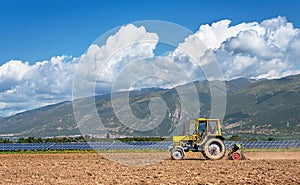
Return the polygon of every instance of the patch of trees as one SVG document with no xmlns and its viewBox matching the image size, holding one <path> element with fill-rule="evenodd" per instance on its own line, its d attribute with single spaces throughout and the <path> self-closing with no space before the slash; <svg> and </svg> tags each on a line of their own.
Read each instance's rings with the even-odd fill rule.
<svg viewBox="0 0 300 185">
<path fill-rule="evenodd" d="M 234 141 L 241 141 L 241 137 L 239 135 L 235 134 L 232 135 L 232 136 L 225 140 Z"/>
<path fill-rule="evenodd" d="M 135 142 L 141 141 L 156 142 L 160 141 L 164 141 L 165 139 L 166 138 L 158 137 L 126 137 L 124 138 L 118 138 L 117 140 L 121 141 L 122 142 L 130 142 L 137 141 Z"/>
<path fill-rule="evenodd" d="M 0 138 L 0 143 L 11 143 L 13 142 L 8 139 L 6 139 Z"/>
<path fill-rule="evenodd" d="M 61 137 L 45 138 L 37 138 L 33 137 L 23 138 L 19 138 L 17 142 L 18 143 L 41 143 L 52 142 L 56 143 L 63 142 L 85 142 L 85 140 L 83 136 L 79 136 L 81 137 Z"/>
<path fill-rule="evenodd" d="M 242 137 L 244 138 L 240 137 L 238 134 L 234 134 L 230 137 L 226 138 L 227 141 L 274 141 L 277 139 L 271 136 L 263 138 L 262 137 L 256 138 L 258 137 Z"/>
</svg>

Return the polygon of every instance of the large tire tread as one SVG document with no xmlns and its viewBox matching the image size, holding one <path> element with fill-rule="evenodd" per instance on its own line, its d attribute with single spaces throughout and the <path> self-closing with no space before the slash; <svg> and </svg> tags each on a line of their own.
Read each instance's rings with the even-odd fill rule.
<svg viewBox="0 0 300 185">
<path fill-rule="evenodd" d="M 212 138 L 210 139 L 205 143 L 204 150 L 202 153 L 205 158 L 208 159 L 213 160 L 217 160 L 221 159 L 225 156 L 226 150 L 225 145 L 223 141 L 217 138 Z M 220 151 L 219 155 L 215 156 L 211 155 L 209 152 L 209 146 L 212 144 L 217 144 L 219 146 L 221 151 Z"/>
</svg>

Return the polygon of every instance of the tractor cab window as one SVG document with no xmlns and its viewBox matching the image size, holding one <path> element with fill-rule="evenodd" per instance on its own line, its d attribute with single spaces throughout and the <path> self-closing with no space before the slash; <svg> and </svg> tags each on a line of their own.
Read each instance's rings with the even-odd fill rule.
<svg viewBox="0 0 300 185">
<path fill-rule="evenodd" d="M 216 121 L 209 121 L 208 124 L 208 134 L 218 134 L 217 123 Z"/>
<path fill-rule="evenodd" d="M 204 133 L 206 130 L 206 123 L 208 122 L 204 121 L 199 121 L 198 128 L 199 135 L 200 133 Z"/>
</svg>

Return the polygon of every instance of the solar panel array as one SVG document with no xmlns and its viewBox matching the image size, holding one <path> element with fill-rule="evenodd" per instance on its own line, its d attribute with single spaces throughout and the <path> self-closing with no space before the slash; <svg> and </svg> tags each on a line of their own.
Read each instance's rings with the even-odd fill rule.
<svg viewBox="0 0 300 185">
<path fill-rule="evenodd" d="M 104 150 L 127 149 L 167 149 L 173 143 L 164 141 L 160 142 L 119 142 L 73 142 L 67 143 L 69 142 L 63 143 L 0 143 L 0 151 L 36 151 L 57 150 Z M 225 141 L 226 148 L 230 148 L 233 144 L 237 144 L 239 143 L 243 144 L 244 149 L 245 148 L 300 148 L 300 140 L 286 140 L 282 141 L 241 141 L 237 142 L 231 141 Z"/>
<path fill-rule="evenodd" d="M 233 142 L 231 141 L 225 142 L 226 147 L 228 148 L 232 146 L 233 144 L 237 144 L 239 143 L 243 144 L 243 147 L 246 148 L 276 148 L 300 148 L 300 140 L 283 140 L 281 141 L 249 141 Z"/>
</svg>

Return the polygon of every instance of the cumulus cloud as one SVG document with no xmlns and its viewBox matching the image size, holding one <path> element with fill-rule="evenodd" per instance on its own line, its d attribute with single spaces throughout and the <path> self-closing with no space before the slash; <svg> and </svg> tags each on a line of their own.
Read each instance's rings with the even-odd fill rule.
<svg viewBox="0 0 300 185">
<path fill-rule="evenodd" d="M 145 58 L 154 57 L 153 51 L 158 41 L 158 37 L 156 33 L 148 33 L 143 26 L 139 27 L 130 24 L 120 28 L 118 32 L 108 38 L 104 45 L 92 44 L 83 55 L 78 58 L 74 58 L 66 56 L 59 56 L 53 57 L 48 61 L 37 62 L 31 65 L 27 62 L 15 60 L 10 61 L 0 66 L 0 104 L 1 110 L 0 115 L 8 115 L 49 104 L 72 99 L 72 89 L 73 81 L 76 75 L 80 74 L 82 79 L 81 89 L 83 92 L 86 84 L 91 83 L 97 87 L 99 92 L 109 92 L 114 79 L 121 70 L 125 66 L 131 61 Z"/>
<path fill-rule="evenodd" d="M 300 30 L 287 21 L 285 17 L 279 17 L 259 22 L 242 23 L 232 26 L 230 20 L 221 20 L 211 24 L 201 25 L 198 31 L 186 38 L 173 52 L 160 56 L 154 56 L 154 51 L 159 41 L 159 34 L 147 32 L 147 28 L 130 24 L 122 27 L 115 33 L 109 36 L 103 43 L 97 42 L 93 43 L 82 56 L 75 58 L 64 56 L 53 57 L 49 60 L 32 64 L 17 60 L 12 60 L 0 66 L 0 115 L 7 115 L 53 103 L 72 99 L 73 79 L 77 76 L 79 85 L 77 90 L 84 93 L 88 87 L 95 87 L 97 93 L 105 93 L 110 92 L 116 80 L 125 82 L 127 78 L 137 79 L 128 85 L 122 84 L 114 90 L 130 89 L 154 86 L 165 87 L 173 87 L 177 85 L 186 83 L 188 79 L 195 80 L 203 79 L 203 69 L 208 70 L 213 73 L 215 67 L 219 67 L 223 73 L 226 80 L 242 77 L 255 78 L 277 78 L 300 73 Z M 148 70 L 145 74 L 149 76 L 145 79 L 139 79 L 138 75 L 141 71 L 149 69 L 153 72 L 152 78 Z M 178 75 L 178 70 L 182 70 L 185 76 L 185 80 Z M 215 61 L 219 65 L 210 65 L 211 61 Z M 154 72 L 159 70 L 159 74 Z"/>
<path fill-rule="evenodd" d="M 258 33 L 263 34 L 262 32 L 265 31 L 260 28 L 260 27 L 257 22 L 249 23 L 242 23 L 234 26 L 230 26 L 231 21 L 226 19 L 227 20 L 222 20 L 214 23 L 211 25 L 205 24 L 207 25 L 201 25 L 198 31 L 194 34 L 187 37 L 184 42 L 179 44 L 178 48 L 175 51 L 176 54 L 183 54 L 181 53 L 183 52 L 179 50 L 181 49 L 187 52 L 196 58 L 198 58 L 204 55 L 206 50 L 208 49 L 212 49 L 213 50 L 219 48 L 223 42 L 232 37 L 236 37 L 236 35 L 242 31 L 243 31 L 251 29 L 256 30 Z"/>
<path fill-rule="evenodd" d="M 22 81 L 24 77 L 24 76 L 29 69 L 31 67 L 27 64 L 29 63 L 22 63 L 21 61 L 15 60 L 11 60 L 0 67 L 0 72 L 1 70 L 0 77 L 0 92 L 3 92 L 10 89 L 11 87 L 16 85 Z"/>
<path fill-rule="evenodd" d="M 288 74 L 299 74 L 299 59 L 294 56 L 298 55 L 293 45 L 298 42 L 299 42 L 300 30 L 296 28 L 283 17 L 278 17 L 270 20 L 266 20 L 259 24 L 260 28 L 265 31 L 259 33 L 252 29 L 242 31 L 235 37 L 228 38 L 225 42 L 223 42 L 221 47 L 215 51 L 216 55 L 224 73 L 225 77 L 229 79 L 238 77 L 240 76 L 252 78 L 279 78 L 287 75 Z"/>
<path fill-rule="evenodd" d="M 213 54 L 214 60 L 219 64 L 226 80 L 239 77 L 258 78 L 279 78 L 288 75 L 299 74 L 299 57 L 300 31 L 298 28 L 294 28 L 292 23 L 288 22 L 285 17 L 279 17 L 267 20 L 260 23 L 255 22 L 247 23 L 242 23 L 234 26 L 230 26 L 230 20 L 224 20 L 214 23 L 211 25 L 202 25 L 196 33 L 190 36 L 182 43 L 180 43 L 178 48 L 174 51 L 173 56 L 178 58 L 182 58 L 188 54 L 190 54 L 198 60 L 189 60 L 189 62 L 193 62 L 195 65 L 204 66 L 208 64 L 209 62 L 208 58 L 213 58 L 209 55 Z M 182 51 L 188 51 L 185 53 Z"/>
<path fill-rule="evenodd" d="M 77 63 L 76 62 L 77 58 L 71 59 L 65 56 L 56 56 L 58 57 L 53 57 L 48 61 L 38 62 L 32 65 L 30 65 L 26 62 L 17 61 L 13 60 L 6 63 L 0 67 L 0 101 L 2 114 L 12 114 L 20 111 L 45 105 L 69 99 L 71 93 L 71 89 Z"/>
<path fill-rule="evenodd" d="M 153 52 L 159 39 L 158 35 L 155 33 L 150 33 L 146 31 L 145 27 L 142 26 L 138 27 L 132 24 L 120 27 L 117 33 L 109 37 L 106 41 L 104 45 L 99 45 L 95 43 L 90 46 L 85 54 L 81 55 L 80 62 L 76 76 L 76 83 L 74 88 L 76 92 L 74 98 L 84 97 L 93 95 L 91 93 L 93 87 L 96 86 L 96 93 L 104 93 L 110 92 L 112 84 L 122 70 L 130 63 L 134 61 L 141 61 L 146 58 L 151 58 L 155 55 Z"/>
</svg>

